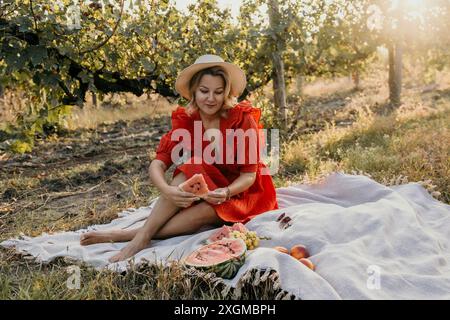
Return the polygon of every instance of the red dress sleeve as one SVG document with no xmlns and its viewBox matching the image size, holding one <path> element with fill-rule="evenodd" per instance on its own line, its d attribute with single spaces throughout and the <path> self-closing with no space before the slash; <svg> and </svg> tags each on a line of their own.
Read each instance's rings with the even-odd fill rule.
<svg viewBox="0 0 450 320">
<path fill-rule="evenodd" d="M 168 168 L 173 164 L 173 162 L 171 155 L 173 149 L 180 141 L 172 141 L 172 133 L 177 129 L 181 128 L 188 129 L 192 123 L 191 118 L 186 112 L 184 107 L 178 106 L 178 108 L 172 112 L 171 121 L 172 119 L 172 129 L 168 132 L 162 136 L 159 144 L 156 150 L 156 155 L 155 159 L 161 160 L 165 163 Z"/>
</svg>

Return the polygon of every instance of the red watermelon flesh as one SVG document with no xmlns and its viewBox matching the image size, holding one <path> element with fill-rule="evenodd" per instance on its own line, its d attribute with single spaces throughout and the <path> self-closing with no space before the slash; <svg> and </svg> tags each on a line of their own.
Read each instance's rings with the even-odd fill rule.
<svg viewBox="0 0 450 320">
<path fill-rule="evenodd" d="M 212 242 L 220 240 L 224 238 L 228 238 L 231 231 L 233 231 L 232 227 L 225 225 L 218 230 L 210 235 L 207 240 L 207 243 L 212 243 Z"/>
<path fill-rule="evenodd" d="M 207 243 L 211 243 L 218 240 L 224 239 L 229 237 L 231 232 L 234 231 L 238 231 L 245 234 L 250 231 L 241 223 L 235 223 L 231 226 L 223 225 L 221 228 L 209 236 L 207 240 Z"/>
<path fill-rule="evenodd" d="M 183 191 L 192 193 L 200 197 L 202 197 L 206 195 L 209 191 L 208 187 L 206 183 L 202 174 L 196 174 L 184 182 L 179 185 L 179 186 Z"/>
</svg>

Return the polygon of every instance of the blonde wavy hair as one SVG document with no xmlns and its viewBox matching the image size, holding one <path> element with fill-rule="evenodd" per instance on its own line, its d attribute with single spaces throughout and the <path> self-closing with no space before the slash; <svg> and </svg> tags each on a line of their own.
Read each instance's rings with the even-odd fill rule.
<svg viewBox="0 0 450 320">
<path fill-rule="evenodd" d="M 224 101 L 222 107 L 220 111 L 220 116 L 227 117 L 227 110 L 232 108 L 238 103 L 237 98 L 231 94 L 231 83 L 228 74 L 224 69 L 219 66 L 216 66 L 204 69 L 203 69 L 193 75 L 189 83 L 189 92 L 192 98 L 186 106 L 186 110 L 188 114 L 191 114 L 199 108 L 195 100 L 195 93 L 200 83 L 200 81 L 204 75 L 221 76 L 223 80 L 225 85 L 224 94 Z"/>
</svg>

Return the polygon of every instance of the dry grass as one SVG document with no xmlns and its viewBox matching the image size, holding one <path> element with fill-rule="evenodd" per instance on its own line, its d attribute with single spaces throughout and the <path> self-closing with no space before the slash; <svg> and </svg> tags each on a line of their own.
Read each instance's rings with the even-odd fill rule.
<svg viewBox="0 0 450 320">
<path fill-rule="evenodd" d="M 254 300 L 270 300 L 284 298 L 291 298 L 279 286 L 277 273 L 271 271 L 266 273 L 264 280 L 262 273 L 256 270 L 252 270 L 245 275 L 236 289 L 227 286 L 213 274 L 193 272 L 177 262 L 163 265 L 159 262 L 152 262 L 141 264 L 137 266 L 131 265 L 128 272 L 120 274 L 107 270 L 96 270 L 86 265 L 76 262 L 59 258 L 49 264 L 41 264 L 30 261 L 7 250 L 1 250 L 0 255 L 1 259 L 0 268 L 0 299 L 64 300 L 125 299 L 129 300 L 170 299 L 214 299 L 227 300 L 231 299 Z M 80 280 L 78 289 L 71 287 L 71 277 L 74 267 L 79 269 Z"/>
<path fill-rule="evenodd" d="M 69 116 L 66 122 L 66 128 L 70 130 L 82 129 L 95 129 L 101 124 L 110 124 L 119 121 L 131 121 L 147 117 L 154 117 L 162 115 L 168 115 L 176 108 L 176 104 L 171 104 L 166 100 L 160 97 L 154 96 L 148 97 L 143 95 L 140 99 L 126 94 L 120 94 L 106 99 L 103 103 L 95 107 L 92 103 L 92 99 L 88 99 L 87 103 L 81 108 L 76 108 L 74 112 Z"/>
<path fill-rule="evenodd" d="M 326 80 L 322 79 L 307 84 L 303 87 L 302 92 L 306 97 L 315 98 L 323 97 L 331 95 L 336 93 L 348 91 L 352 90 L 354 86 L 352 79 L 348 77 L 338 77 L 340 78 Z M 295 91 L 294 87 L 289 91 Z"/>
<path fill-rule="evenodd" d="M 329 122 L 322 131 L 294 139 L 284 145 L 282 159 L 285 172 L 294 172 L 299 175 L 314 177 L 333 171 L 340 170 L 346 172 L 365 172 L 379 182 L 386 183 L 400 176 L 406 177 L 401 181 L 427 181 L 427 186 L 439 200 L 450 203 L 450 130 L 450 112 L 449 86 L 444 81 L 441 85 L 442 89 L 424 93 L 420 88 L 415 87 L 405 90 L 403 106 L 390 115 L 379 114 L 385 104 L 380 103 L 385 93 L 377 87 L 372 93 L 369 87 L 346 100 L 345 106 L 335 112 L 333 121 Z M 344 126 L 335 124 L 341 119 L 347 118 L 352 122 Z"/>
</svg>

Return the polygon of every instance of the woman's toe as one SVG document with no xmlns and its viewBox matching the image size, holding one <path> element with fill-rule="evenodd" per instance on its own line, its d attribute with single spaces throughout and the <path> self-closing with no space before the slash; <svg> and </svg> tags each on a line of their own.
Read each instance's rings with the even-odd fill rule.
<svg viewBox="0 0 450 320">
<path fill-rule="evenodd" d="M 91 244 L 93 237 L 92 237 L 93 235 L 89 233 L 85 233 L 80 236 L 80 244 L 82 245 L 86 245 Z"/>
<path fill-rule="evenodd" d="M 108 260 L 112 263 L 113 263 L 117 262 L 121 260 L 120 257 L 120 253 L 115 255 Z"/>
</svg>

